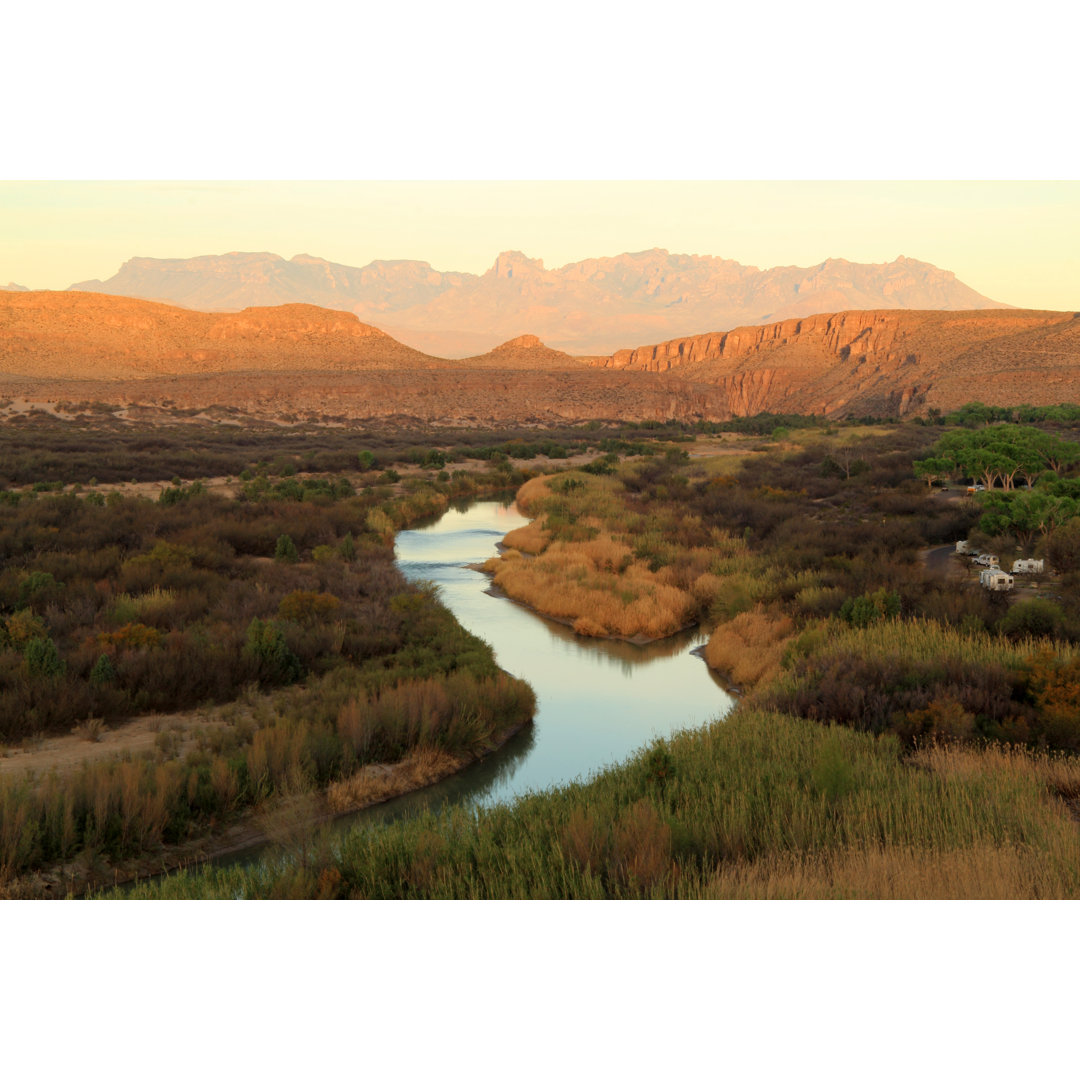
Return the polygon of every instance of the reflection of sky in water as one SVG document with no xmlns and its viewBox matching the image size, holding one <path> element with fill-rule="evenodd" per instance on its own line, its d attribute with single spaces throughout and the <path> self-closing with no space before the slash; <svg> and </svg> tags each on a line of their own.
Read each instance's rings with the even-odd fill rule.
<svg viewBox="0 0 1080 1080">
<path fill-rule="evenodd" d="M 493 644 L 500 666 L 530 683 L 537 695 L 536 721 L 494 754 L 435 785 L 338 819 L 332 827 L 342 833 L 358 826 L 374 826 L 449 804 L 492 805 L 528 792 L 583 779 L 606 766 L 625 760 L 656 736 L 703 724 L 726 713 L 733 703 L 703 662 L 689 652 L 702 638 L 692 631 L 643 647 L 621 642 L 577 637 L 569 628 L 536 615 L 520 605 L 488 594 L 489 578 L 463 565 L 486 562 L 505 533 L 528 522 L 514 507 L 483 501 L 464 511 L 450 509 L 436 524 L 398 534 L 396 556 L 406 577 L 436 582 L 442 599 L 463 626 Z M 258 847 L 214 861 L 222 865 L 254 862 L 266 848 Z"/>
<path fill-rule="evenodd" d="M 566 626 L 541 618 L 516 603 L 487 594 L 488 578 L 463 566 L 490 558 L 504 533 L 528 522 L 514 507 L 483 501 L 465 511 L 449 510 L 435 525 L 398 534 L 396 554 L 406 577 L 436 582 L 443 601 L 463 626 L 493 645 L 500 666 L 530 682 L 538 697 L 538 707 L 533 730 L 513 745 L 444 784 L 420 801 L 468 798 L 486 803 L 585 777 L 600 768 L 624 760 L 654 736 L 705 723 L 727 711 L 733 702 L 690 649 L 702 639 L 693 633 L 642 647 L 623 642 L 579 638 Z"/>
</svg>

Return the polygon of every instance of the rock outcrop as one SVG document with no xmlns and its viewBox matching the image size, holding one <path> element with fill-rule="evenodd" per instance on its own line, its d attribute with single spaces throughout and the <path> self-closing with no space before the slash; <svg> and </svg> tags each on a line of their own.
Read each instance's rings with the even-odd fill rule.
<svg viewBox="0 0 1080 1080">
<path fill-rule="evenodd" d="M 971 400 L 1046 403 L 1055 400 L 1080 400 L 1080 322 L 1074 314 L 1010 309 L 961 312 L 849 311 L 677 339 L 591 359 L 593 365 L 617 370 L 656 373 L 676 372 L 686 380 L 718 386 L 735 416 L 767 411 L 900 415 L 929 406 L 952 408 Z"/>
</svg>

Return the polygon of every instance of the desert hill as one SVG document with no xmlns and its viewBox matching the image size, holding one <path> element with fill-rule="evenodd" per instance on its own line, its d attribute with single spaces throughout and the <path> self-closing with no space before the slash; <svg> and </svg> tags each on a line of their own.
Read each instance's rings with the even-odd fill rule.
<svg viewBox="0 0 1080 1080">
<path fill-rule="evenodd" d="M 130 298 L 68 292 L 5 292 L 0 295 L 0 394 L 37 399 L 89 400 L 235 406 L 276 416 L 295 413 L 343 418 L 396 417 L 465 424 L 600 419 L 724 419 L 763 411 L 898 416 L 931 408 L 952 409 L 974 399 L 994 404 L 1080 402 L 1080 315 L 1068 312 L 990 309 L 959 312 L 885 310 L 847 311 L 687 337 L 595 357 L 575 357 L 545 346 L 537 335 L 520 335 L 483 354 L 460 360 L 441 359 L 412 350 L 348 313 L 298 303 L 231 313 L 204 313 Z"/>
<path fill-rule="evenodd" d="M 232 253 L 187 259 L 133 258 L 109 279 L 80 282 L 71 289 L 150 299 L 212 312 L 299 302 L 348 311 L 412 347 L 433 355 L 459 358 L 483 353 L 527 329 L 555 349 L 576 354 L 609 354 L 633 341 L 650 341 L 744 324 L 759 324 L 850 308 L 977 309 L 1007 306 L 984 297 L 957 280 L 953 273 L 905 256 L 884 264 L 863 264 L 830 258 L 813 267 L 776 267 L 764 270 L 727 259 L 654 250 L 588 259 L 553 270 L 517 251 L 502 252 L 484 275 L 437 271 L 424 261 L 375 261 L 359 269 L 303 254 L 287 260 L 273 253 Z"/>
<path fill-rule="evenodd" d="M 470 357 L 454 362 L 464 368 L 490 368 L 504 370 L 518 369 L 531 371 L 546 370 L 579 370 L 585 365 L 606 366 L 598 362 L 607 358 L 572 356 L 564 352 L 548 348 L 536 335 L 526 334 L 505 342 L 484 354 Z"/>
<path fill-rule="evenodd" d="M 243 370 L 362 370 L 402 367 L 442 367 L 448 362 L 419 353 L 345 312 L 298 304 L 246 309 L 237 313 L 203 313 L 152 302 L 90 293 L 34 291 L 4 294 L 0 299 L 0 374 L 42 377 L 112 379 Z"/>
</svg>

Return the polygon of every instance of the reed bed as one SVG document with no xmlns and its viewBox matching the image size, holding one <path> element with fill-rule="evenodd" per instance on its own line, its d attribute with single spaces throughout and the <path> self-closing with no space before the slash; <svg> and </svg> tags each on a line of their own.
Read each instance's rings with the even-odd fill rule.
<svg viewBox="0 0 1080 1080">
<path fill-rule="evenodd" d="M 772 616 L 759 608 L 752 611 L 744 612 L 714 629 L 705 647 L 704 654 L 707 664 L 715 670 L 726 675 L 739 687 L 750 687 L 779 674 L 786 647 L 793 637 L 794 623 L 788 616 Z"/>
<path fill-rule="evenodd" d="M 573 620 L 574 629 L 585 636 L 662 637 L 681 629 L 694 619 L 696 604 L 692 594 L 662 581 L 660 577 L 639 564 L 629 563 L 629 548 L 607 539 L 571 546 L 558 541 L 536 558 L 501 561 L 495 565 L 494 583 L 509 596 L 551 616 Z"/>
<path fill-rule="evenodd" d="M 490 750 L 500 732 L 526 724 L 534 711 L 536 701 L 528 685 L 499 671 L 485 677 L 462 669 L 440 678 L 417 679 L 364 689 L 311 684 L 301 692 L 287 690 L 255 710 L 255 723 L 245 718 L 224 727 L 180 759 L 169 760 L 164 749 L 152 756 L 87 763 L 74 774 L 0 781 L 0 896 L 10 879 L 40 867 L 80 858 L 86 864 L 102 856 L 112 860 L 131 858 L 175 844 L 221 823 L 237 811 L 261 806 L 267 800 L 329 788 L 355 806 L 364 788 L 389 769 L 387 797 L 446 775 L 464 761 Z M 392 764 L 403 760 L 408 764 L 395 771 Z M 331 711 L 339 701 L 336 725 Z"/>
<path fill-rule="evenodd" d="M 1029 637 L 1017 640 L 980 633 L 969 633 L 933 620 L 916 618 L 883 620 L 860 629 L 835 620 L 819 624 L 813 633 L 822 635 L 816 640 L 820 650 L 856 651 L 862 655 L 880 657 L 900 654 L 919 663 L 948 658 L 962 663 L 983 664 L 994 663 L 1012 667 L 1023 667 L 1029 658 L 1047 645 L 1046 639 Z M 1080 646 L 1064 642 L 1054 642 L 1054 652 L 1062 662 L 1068 663 L 1080 656 Z"/>
<path fill-rule="evenodd" d="M 250 869 L 181 874 L 134 892 L 136 897 L 321 896 L 364 898 L 458 898 L 843 897 L 895 898 L 1080 897 L 1080 832 L 1048 778 L 1073 780 L 1075 767 L 1042 758 L 943 746 L 929 748 L 908 760 L 896 738 L 833 728 L 742 706 L 727 721 L 652 744 L 629 762 L 581 783 L 525 797 L 514 804 L 471 813 L 461 809 L 348 833 L 318 866 L 269 861 Z"/>
</svg>

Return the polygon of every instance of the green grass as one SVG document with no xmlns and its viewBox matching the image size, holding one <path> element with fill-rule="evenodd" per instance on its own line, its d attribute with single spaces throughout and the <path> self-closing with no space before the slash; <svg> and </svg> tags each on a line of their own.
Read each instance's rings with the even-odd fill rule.
<svg viewBox="0 0 1080 1080">
<path fill-rule="evenodd" d="M 897 887 L 919 896 L 920 873 L 929 865 L 958 868 L 941 886 L 950 895 L 1080 896 L 1080 835 L 1052 787 L 1065 783 L 1032 756 L 958 749 L 909 761 L 894 737 L 868 735 L 741 707 L 729 719 L 655 743 L 623 766 L 607 770 L 590 781 L 525 797 L 515 804 L 471 813 L 463 808 L 372 829 L 356 829 L 335 843 L 314 844 L 305 864 L 274 858 L 253 867 L 181 873 L 129 893 L 134 898 L 323 897 L 373 898 L 697 898 L 726 895 L 895 896 Z M 1003 861 L 1018 872 L 998 875 Z"/>
</svg>

